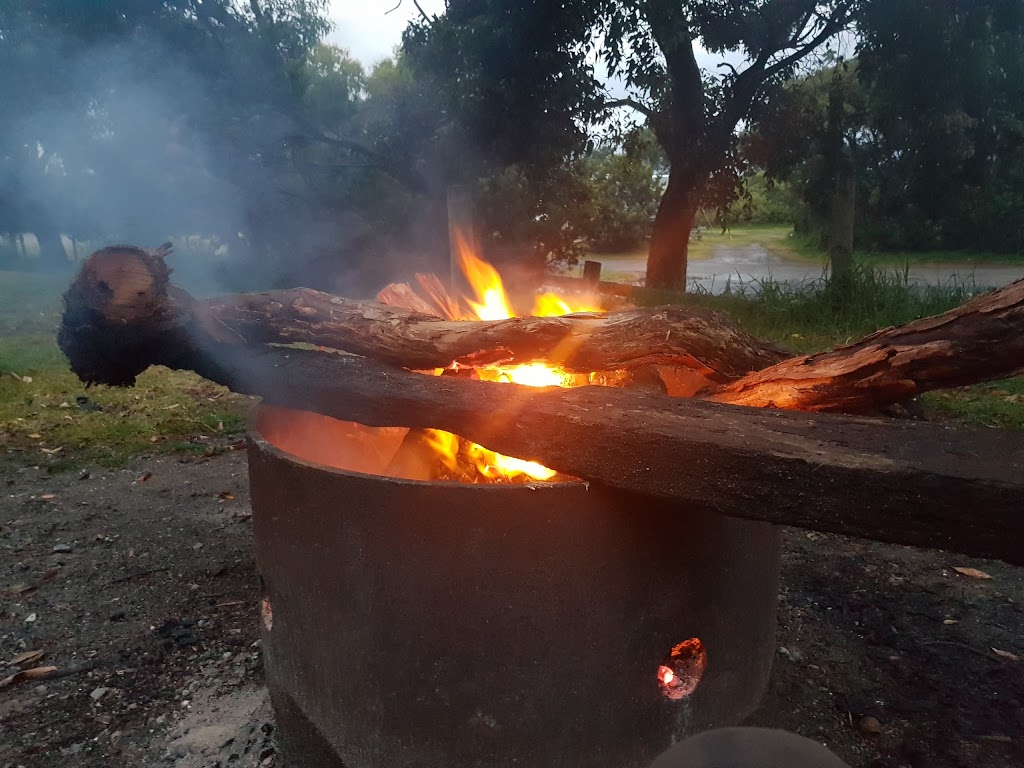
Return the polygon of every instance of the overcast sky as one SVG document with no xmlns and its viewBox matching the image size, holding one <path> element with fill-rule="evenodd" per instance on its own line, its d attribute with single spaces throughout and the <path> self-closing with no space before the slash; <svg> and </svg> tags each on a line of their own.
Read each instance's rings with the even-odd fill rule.
<svg viewBox="0 0 1024 768">
<path fill-rule="evenodd" d="M 385 0 L 330 0 L 330 16 L 335 26 L 328 38 L 329 42 L 348 49 L 352 55 L 367 66 L 391 55 L 394 49 L 400 42 L 402 32 L 411 18 L 419 12 L 410 0 Z M 444 9 L 443 0 L 421 0 L 420 4 L 429 14 Z"/>
<path fill-rule="evenodd" d="M 368 68 L 381 59 L 391 56 L 396 46 L 400 44 L 402 32 L 410 20 L 419 13 L 411 0 L 330 0 L 330 16 L 335 27 L 328 37 L 329 42 L 347 49 Z M 713 56 L 698 49 L 698 63 L 703 67 L 713 69 L 723 60 L 723 56 Z M 420 0 L 420 6 L 429 14 L 443 12 L 445 0 Z M 725 59 L 738 66 L 740 59 L 736 56 L 729 56 Z M 613 83 L 612 91 L 618 90 Z"/>
</svg>

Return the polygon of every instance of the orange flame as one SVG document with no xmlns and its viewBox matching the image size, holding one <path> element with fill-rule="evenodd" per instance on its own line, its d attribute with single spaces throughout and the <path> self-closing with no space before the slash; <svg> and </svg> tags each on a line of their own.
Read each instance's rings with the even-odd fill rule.
<svg viewBox="0 0 1024 768">
<path fill-rule="evenodd" d="M 447 467 L 452 470 L 457 469 L 459 454 L 471 460 L 478 473 L 487 479 L 512 479 L 524 476 L 537 480 L 547 480 L 555 476 L 556 472 L 536 462 L 505 456 L 446 432 L 430 430 L 430 443 Z M 465 299 L 473 317 L 482 320 L 500 320 L 517 316 L 498 272 L 492 265 L 475 255 L 465 238 L 458 234 L 456 244 L 460 267 L 472 289 L 476 300 Z M 587 377 L 572 373 L 559 366 L 540 362 L 519 365 L 486 367 L 475 372 L 480 380 L 510 382 L 533 387 L 569 387 L 586 382 Z M 594 302 L 579 301 L 552 293 L 547 293 L 536 297 L 531 315 L 546 317 L 567 315 L 578 312 L 599 312 L 604 310 Z"/>
</svg>

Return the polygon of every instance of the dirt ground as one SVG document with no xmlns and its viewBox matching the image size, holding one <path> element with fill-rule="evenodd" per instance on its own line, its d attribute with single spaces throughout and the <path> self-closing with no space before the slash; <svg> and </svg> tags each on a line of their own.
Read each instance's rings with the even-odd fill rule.
<svg viewBox="0 0 1024 768">
<path fill-rule="evenodd" d="M 56 666 L 58 676 L 43 680 L 14 680 L 0 690 L 0 768 L 38 766 L 219 768 L 268 768 L 274 764 L 272 715 L 266 702 L 257 627 L 257 594 L 244 449 L 209 458 L 140 457 L 127 469 L 53 474 L 13 453 L 0 458 L 0 647 L 1 678 L 21 668 L 8 662 L 35 650 L 23 667 Z M 825 743 L 856 768 L 1006 768 L 1024 766 L 1024 660 L 1024 571 L 999 564 L 790 530 L 785 555 L 777 657 L 770 690 L 753 723 L 789 729 Z M 954 567 L 975 567 L 991 578 L 959 574 Z"/>
</svg>

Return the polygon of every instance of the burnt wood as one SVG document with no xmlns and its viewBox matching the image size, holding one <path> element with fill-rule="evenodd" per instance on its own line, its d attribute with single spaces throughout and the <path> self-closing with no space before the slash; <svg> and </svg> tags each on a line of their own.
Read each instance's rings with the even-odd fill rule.
<svg viewBox="0 0 1024 768">
<path fill-rule="evenodd" d="M 701 308 L 671 307 L 555 317 L 527 317 L 473 322 L 442 320 L 435 316 L 377 302 L 359 302 L 305 288 L 196 299 L 170 285 L 162 255 L 127 246 L 115 246 L 91 254 L 65 297 L 68 317 L 76 325 L 87 315 L 94 324 L 117 322 L 123 329 L 129 323 L 145 334 L 147 324 L 202 324 L 214 337 L 251 343 L 306 343 L 368 356 L 386 363 L 421 370 L 459 365 L 469 367 L 545 360 L 584 373 L 636 369 L 659 365 L 691 369 L 711 381 L 723 383 L 785 359 L 788 354 L 741 331 L 720 313 Z"/>
</svg>

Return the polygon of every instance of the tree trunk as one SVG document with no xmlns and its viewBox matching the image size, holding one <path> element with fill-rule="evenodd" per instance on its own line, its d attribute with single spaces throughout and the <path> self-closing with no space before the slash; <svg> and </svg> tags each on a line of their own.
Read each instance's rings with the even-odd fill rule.
<svg viewBox="0 0 1024 768">
<path fill-rule="evenodd" d="M 64 247 L 60 233 L 56 228 L 49 226 L 41 226 L 34 231 L 39 246 L 40 264 L 45 268 L 66 269 L 68 265 L 67 253 Z"/>
<path fill-rule="evenodd" d="M 855 221 L 856 187 L 856 178 L 852 162 L 844 161 L 839 166 L 832 192 L 831 211 L 831 219 L 829 231 L 829 255 L 832 283 L 841 290 L 848 286 L 853 277 L 853 252 Z"/>
<path fill-rule="evenodd" d="M 677 168 L 677 164 L 673 163 L 670 169 L 668 185 L 663 196 L 656 216 L 650 245 L 646 279 L 646 287 L 685 291 L 687 271 L 688 245 L 698 206 L 693 198 L 694 185 Z"/>
</svg>

